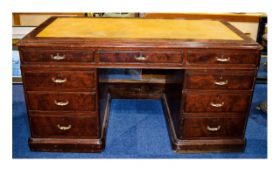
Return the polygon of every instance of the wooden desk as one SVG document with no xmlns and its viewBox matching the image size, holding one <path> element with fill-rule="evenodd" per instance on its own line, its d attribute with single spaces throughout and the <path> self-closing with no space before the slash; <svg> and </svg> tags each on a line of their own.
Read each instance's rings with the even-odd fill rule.
<svg viewBox="0 0 280 175">
<path fill-rule="evenodd" d="M 105 140 L 111 98 L 158 98 L 162 100 L 163 107 L 168 125 L 170 138 L 173 149 L 178 152 L 235 151 L 242 151 L 245 146 L 245 129 L 251 102 L 260 55 L 261 46 L 256 43 L 232 26 L 225 22 L 204 20 L 135 19 L 107 19 L 60 17 L 52 17 L 29 34 L 19 42 L 22 74 L 31 132 L 29 145 L 32 150 L 47 151 L 99 152 L 105 148 Z M 135 68 L 142 69 L 145 78 L 140 80 L 112 81 L 106 78 L 106 70 L 110 68 Z"/>
</svg>

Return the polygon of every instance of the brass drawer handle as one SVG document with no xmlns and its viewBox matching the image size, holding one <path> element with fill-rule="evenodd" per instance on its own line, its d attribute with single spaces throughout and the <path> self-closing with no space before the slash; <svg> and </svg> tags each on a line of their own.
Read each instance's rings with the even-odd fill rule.
<svg viewBox="0 0 280 175">
<path fill-rule="evenodd" d="M 141 55 L 133 58 L 136 58 L 134 59 L 139 61 L 143 61 L 147 60 L 147 57 Z"/>
<path fill-rule="evenodd" d="M 214 81 L 215 86 L 216 85 L 223 86 L 227 84 L 228 84 L 228 80 L 224 80 L 226 81 Z"/>
<path fill-rule="evenodd" d="M 215 103 L 211 102 L 210 105 L 217 108 L 222 107 L 224 104 L 224 102 L 220 103 Z"/>
<path fill-rule="evenodd" d="M 51 58 L 54 60 L 61 60 L 65 59 L 65 55 L 59 55 L 59 53 L 55 54 L 57 55 L 51 55 Z"/>
<path fill-rule="evenodd" d="M 59 124 L 57 125 L 58 129 L 66 131 L 64 130 L 68 130 L 71 129 L 72 126 L 70 125 L 66 126 L 62 126 Z"/>
<path fill-rule="evenodd" d="M 65 106 L 69 104 L 69 101 L 61 102 L 60 100 L 59 102 L 55 100 L 54 103 L 58 106 Z"/>
<path fill-rule="evenodd" d="M 219 131 L 221 128 L 220 124 L 219 126 L 215 127 L 206 126 L 208 127 L 206 127 L 208 131 L 215 132 Z"/>
<path fill-rule="evenodd" d="M 59 84 L 62 84 L 66 82 L 67 80 L 67 78 L 62 79 L 58 79 L 53 77 L 52 80 L 52 82 Z"/>
<path fill-rule="evenodd" d="M 216 57 L 216 60 L 219 62 L 229 62 L 230 61 L 230 57 L 224 58 L 224 56 L 220 57 Z"/>
</svg>

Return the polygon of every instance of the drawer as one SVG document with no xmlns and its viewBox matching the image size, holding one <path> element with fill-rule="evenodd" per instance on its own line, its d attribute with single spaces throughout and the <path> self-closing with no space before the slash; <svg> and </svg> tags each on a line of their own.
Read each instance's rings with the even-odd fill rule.
<svg viewBox="0 0 280 175">
<path fill-rule="evenodd" d="M 221 138 L 220 139 L 228 137 L 229 138 L 239 138 L 243 136 L 243 134 L 245 126 L 245 119 L 244 117 L 238 118 L 240 117 L 219 117 L 201 118 L 197 117 L 199 118 L 184 118 L 182 122 L 183 122 L 182 125 L 180 138 L 185 139 L 196 139 L 201 138 L 208 139 L 206 138 L 212 139 L 216 138 L 217 139 Z"/>
<path fill-rule="evenodd" d="M 22 49 L 21 52 L 22 61 L 25 62 L 52 62 L 56 63 L 63 62 L 63 63 L 70 62 L 93 62 L 94 60 L 94 51 L 86 50 L 54 50 L 36 49 Z"/>
<path fill-rule="evenodd" d="M 36 92 L 34 91 L 30 92 L 31 91 L 27 92 L 28 105 L 30 110 L 34 110 L 55 111 L 95 111 L 96 109 L 96 93 L 94 92 Z"/>
<path fill-rule="evenodd" d="M 188 54 L 187 59 L 190 64 L 242 64 L 257 65 L 259 61 L 259 54 L 256 52 L 252 52 L 237 50 L 209 50 L 205 49 L 203 50 L 197 49 L 199 50 L 192 50 L 188 51 Z"/>
<path fill-rule="evenodd" d="M 24 82 L 26 90 L 50 90 L 48 89 L 57 90 L 62 90 L 75 88 L 76 89 L 95 89 L 96 87 L 96 71 L 40 71 L 32 72 L 25 71 L 23 72 Z"/>
<path fill-rule="evenodd" d="M 207 92 L 200 93 L 194 92 L 187 92 L 189 93 L 184 93 L 183 96 L 184 100 L 183 109 L 185 113 L 207 112 L 231 112 L 240 113 L 247 112 L 248 109 L 250 105 L 251 95 L 252 94 L 246 94 L 243 92 L 230 93 L 220 92 L 219 93 Z"/>
<path fill-rule="evenodd" d="M 102 62 L 126 63 L 168 63 L 181 64 L 183 61 L 183 52 L 179 51 L 166 50 L 166 51 L 159 50 L 143 51 L 122 51 L 116 50 L 118 51 L 110 50 L 104 50 L 99 52 L 99 61 Z"/>
<path fill-rule="evenodd" d="M 98 136 L 98 121 L 96 116 L 95 115 L 85 114 L 80 114 L 78 115 L 74 113 L 70 114 L 64 115 L 66 114 L 58 115 L 30 115 L 30 119 L 31 131 L 32 137 L 37 138 L 97 138 Z"/>
<path fill-rule="evenodd" d="M 187 70 L 186 73 L 184 83 L 184 88 L 187 89 L 207 89 L 212 90 L 216 89 L 233 90 L 251 90 L 253 87 L 254 82 L 255 78 L 255 71 L 239 71 L 233 70 L 235 71 L 227 70 Z"/>
<path fill-rule="evenodd" d="M 108 84 L 108 89 L 110 94 L 112 98 L 159 98 L 161 97 L 164 90 L 164 84 L 158 84 L 150 83 L 146 84 L 136 83 L 111 83 L 113 84 Z"/>
</svg>

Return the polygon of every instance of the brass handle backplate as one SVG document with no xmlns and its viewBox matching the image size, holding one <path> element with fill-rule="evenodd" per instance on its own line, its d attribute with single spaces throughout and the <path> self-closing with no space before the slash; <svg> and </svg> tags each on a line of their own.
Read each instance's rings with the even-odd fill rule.
<svg viewBox="0 0 280 175">
<path fill-rule="evenodd" d="M 70 124 L 66 126 L 62 126 L 59 124 L 57 125 L 58 129 L 63 130 L 67 130 L 71 129 L 72 126 Z"/>
<path fill-rule="evenodd" d="M 69 104 L 69 101 L 62 102 L 60 101 L 56 101 L 55 99 L 54 103 L 58 106 L 65 106 Z"/>
<path fill-rule="evenodd" d="M 223 86 L 228 84 L 228 80 L 224 80 L 226 81 L 214 81 L 215 86 L 216 85 Z"/>
<path fill-rule="evenodd" d="M 52 78 L 52 82 L 59 84 L 62 84 L 66 82 L 67 80 L 67 78 L 62 79 Z"/>
<path fill-rule="evenodd" d="M 220 124 L 219 126 L 215 127 L 213 127 L 207 126 L 206 128 L 208 131 L 215 132 L 219 131 L 221 128 Z"/>
<path fill-rule="evenodd" d="M 219 62 L 229 62 L 230 61 L 230 57 L 224 58 L 224 56 L 220 57 L 216 57 L 216 60 Z"/>
<path fill-rule="evenodd" d="M 217 108 L 222 107 L 224 104 L 224 102 L 220 103 L 217 103 L 211 102 L 210 105 Z"/>
<path fill-rule="evenodd" d="M 51 58 L 54 60 L 61 60 L 65 59 L 65 55 L 59 55 L 59 53 L 55 54 L 57 55 L 51 55 Z"/>
</svg>

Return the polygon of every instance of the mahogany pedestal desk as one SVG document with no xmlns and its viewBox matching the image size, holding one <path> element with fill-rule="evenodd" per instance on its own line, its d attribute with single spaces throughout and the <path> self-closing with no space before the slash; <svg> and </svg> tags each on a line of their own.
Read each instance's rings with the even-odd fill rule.
<svg viewBox="0 0 280 175">
<path fill-rule="evenodd" d="M 40 151 L 98 152 L 105 148 L 107 124 L 109 120 L 110 102 L 111 98 L 154 98 L 161 99 L 168 127 L 172 148 L 177 152 L 186 152 L 243 151 L 247 142 L 244 136 L 255 83 L 256 75 L 259 63 L 261 46 L 226 22 L 205 20 L 135 19 L 107 19 L 71 17 L 52 17 L 29 34 L 19 42 L 23 83 L 31 133 L 29 144 L 31 150 Z M 130 80 L 122 81 L 106 79 L 106 70 L 113 68 L 140 69 L 146 73 L 141 80 Z"/>
</svg>

